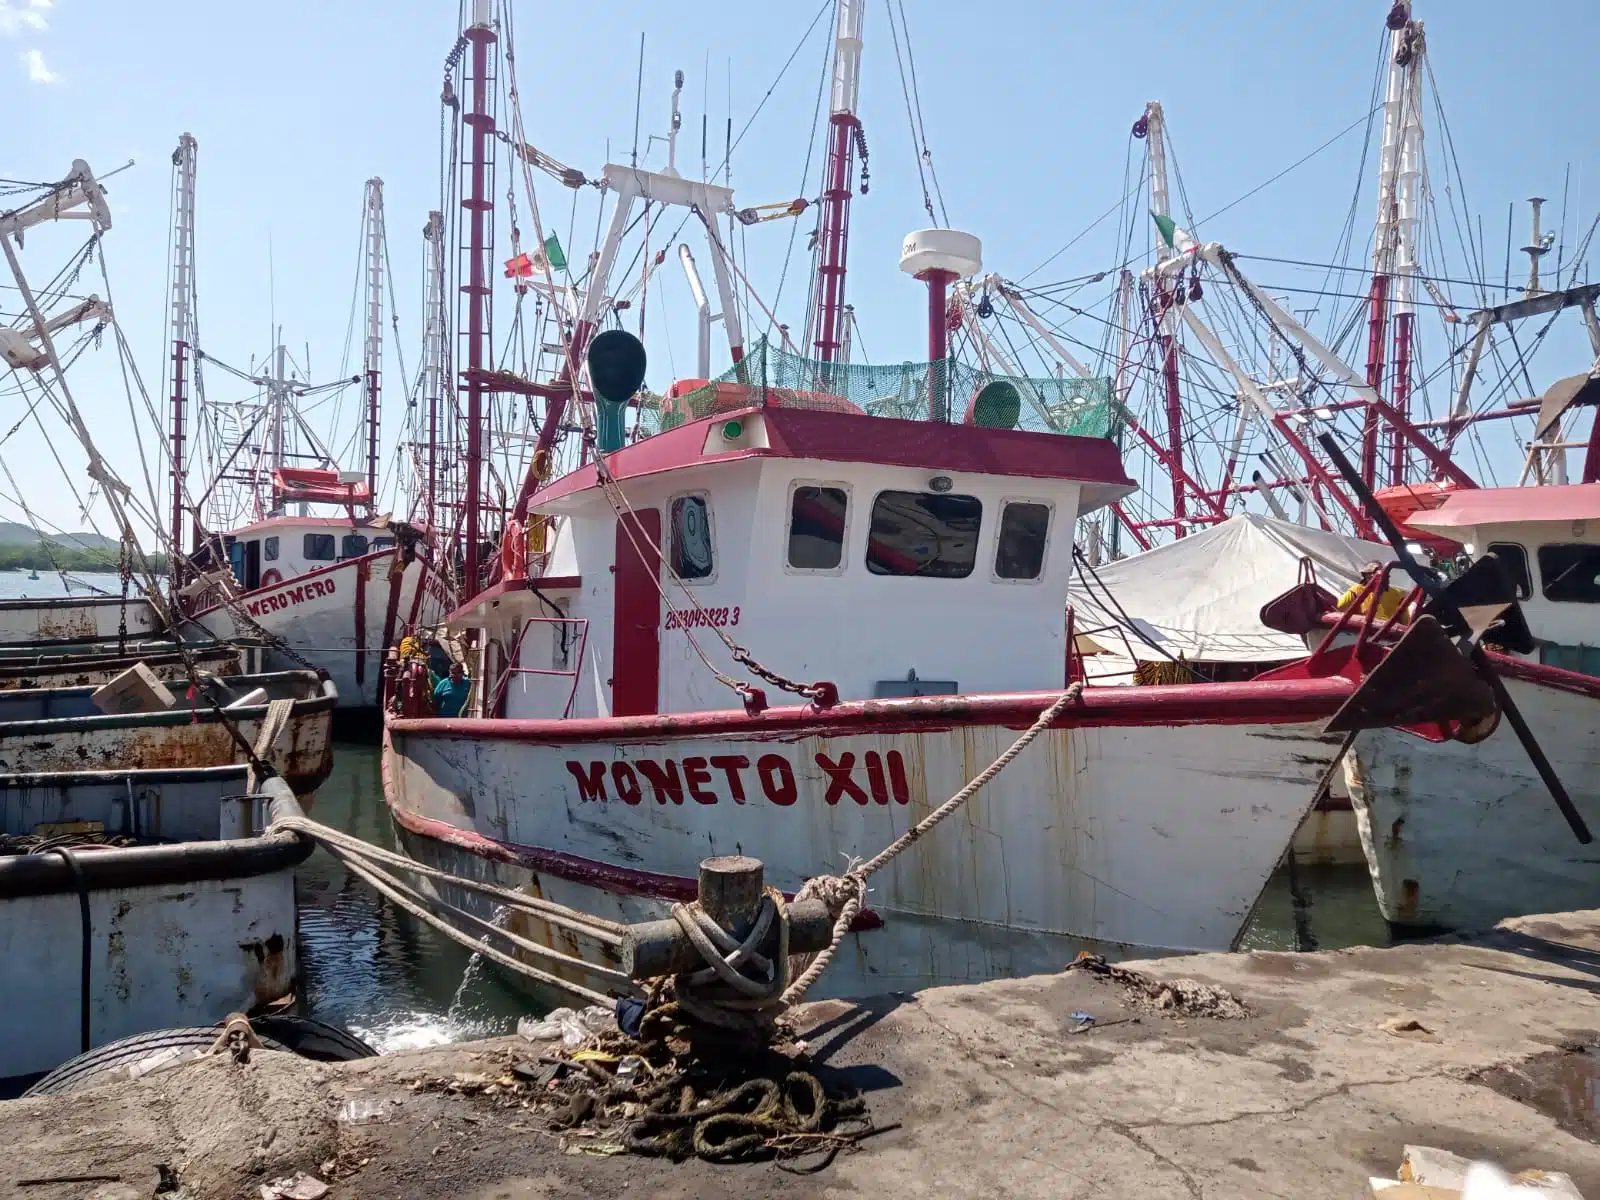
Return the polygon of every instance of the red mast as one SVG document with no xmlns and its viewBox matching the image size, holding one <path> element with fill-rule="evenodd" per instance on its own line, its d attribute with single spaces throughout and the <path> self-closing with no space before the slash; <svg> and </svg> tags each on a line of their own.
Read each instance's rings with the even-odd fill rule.
<svg viewBox="0 0 1600 1200">
<path fill-rule="evenodd" d="M 816 296 L 812 325 L 818 360 L 833 363 L 843 342 L 844 303 L 850 202 L 852 197 L 854 154 L 862 129 L 855 110 L 858 102 L 864 0 L 839 0 L 834 62 L 829 138 L 825 167 L 827 185 L 822 197 Z"/>
<path fill-rule="evenodd" d="M 465 571 L 462 583 L 462 599 L 473 597 L 483 584 L 480 560 L 484 409 L 487 391 L 483 379 L 488 339 L 489 266 L 492 208 L 491 159 L 495 121 L 490 109 L 489 48 L 498 39 L 490 23 L 490 0 L 474 0 L 474 23 L 463 34 L 470 47 L 470 110 L 462 117 L 470 131 L 470 156 L 465 165 L 469 180 L 468 194 L 460 200 L 468 229 L 467 282 L 460 287 L 466 299 L 466 359 L 463 385 L 467 426 L 464 504 Z"/>
</svg>

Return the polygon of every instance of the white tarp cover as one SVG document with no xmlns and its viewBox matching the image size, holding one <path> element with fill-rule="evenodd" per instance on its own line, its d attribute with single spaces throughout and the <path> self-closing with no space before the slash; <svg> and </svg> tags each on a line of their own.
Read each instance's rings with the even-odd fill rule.
<svg viewBox="0 0 1600 1200">
<path fill-rule="evenodd" d="M 1089 655 L 1085 664 L 1091 676 L 1130 670 L 1123 632 L 1136 660 L 1156 662 L 1181 655 L 1188 661 L 1253 662 L 1289 660 L 1307 653 L 1302 639 L 1268 629 L 1260 623 L 1260 608 L 1296 584 L 1301 557 L 1312 559 L 1318 584 L 1336 596 L 1353 583 L 1365 561 L 1392 561 L 1394 552 L 1386 546 L 1246 512 L 1172 543 L 1095 569 L 1105 589 L 1083 567 L 1074 578 L 1071 595 L 1077 631 L 1110 653 Z M 1123 618 L 1104 601 L 1109 591 L 1135 628 L 1161 649 L 1155 649 L 1126 627 Z"/>
</svg>

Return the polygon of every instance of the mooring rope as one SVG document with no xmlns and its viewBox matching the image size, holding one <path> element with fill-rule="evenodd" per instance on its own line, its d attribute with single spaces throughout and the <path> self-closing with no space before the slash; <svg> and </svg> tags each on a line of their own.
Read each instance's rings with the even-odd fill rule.
<svg viewBox="0 0 1600 1200">
<path fill-rule="evenodd" d="M 388 867 L 482 894 L 509 908 L 523 911 L 570 933 L 586 937 L 610 951 L 620 947 L 624 926 L 519 892 L 451 874 L 372 845 L 304 817 L 284 817 L 274 822 L 268 831 L 291 831 L 315 840 L 359 878 L 403 910 L 446 937 L 505 968 L 589 1003 L 612 1007 L 615 998 L 535 966 L 488 944 L 488 937 L 496 937 L 524 953 L 603 980 L 623 994 L 636 994 L 638 987 L 624 972 L 530 940 L 436 896 L 427 896 L 399 879 Z M 441 912 L 460 922 L 483 930 L 483 937 L 475 937 L 440 916 Z"/>
<path fill-rule="evenodd" d="M 780 1002 L 785 1008 L 796 1004 L 827 968 L 847 932 L 864 905 L 868 878 L 884 867 L 965 804 L 975 794 L 1002 771 L 1044 732 L 1082 693 L 1084 684 L 1082 680 L 1073 682 L 1010 747 L 944 803 L 869 860 L 839 876 L 820 876 L 807 881 L 796 895 L 796 899 L 821 898 L 836 916 L 829 947 L 818 953 L 780 996 Z"/>
<path fill-rule="evenodd" d="M 955 812 L 1016 759 L 1082 695 L 1084 683 L 1073 682 L 1005 751 L 947 800 L 870 859 L 838 876 L 817 876 L 804 883 L 794 900 L 821 899 L 834 920 L 829 946 L 815 955 L 791 981 L 790 972 L 803 958 L 791 957 L 788 907 L 781 892 L 768 887 L 749 933 L 738 941 L 694 903 L 673 905 L 672 916 L 705 965 L 673 977 L 675 1006 L 695 1021 L 740 1032 L 768 1031 L 780 1013 L 796 1004 L 827 968 L 865 902 L 868 880 Z M 639 986 L 624 972 L 528 939 L 437 897 L 425 895 L 396 877 L 396 871 L 445 883 L 483 896 L 614 951 L 622 946 L 627 926 L 524 893 L 456 875 L 371 844 L 303 816 L 278 818 L 269 830 L 291 831 L 315 840 L 375 890 L 436 931 L 505 968 L 594 1004 L 612 1006 L 613 997 L 535 966 L 488 944 L 489 937 L 499 938 L 514 949 L 606 981 L 621 993 L 636 994 Z M 770 959 L 758 951 L 777 924 L 777 953 Z M 441 912 L 484 933 L 479 939 L 442 918 Z"/>
</svg>

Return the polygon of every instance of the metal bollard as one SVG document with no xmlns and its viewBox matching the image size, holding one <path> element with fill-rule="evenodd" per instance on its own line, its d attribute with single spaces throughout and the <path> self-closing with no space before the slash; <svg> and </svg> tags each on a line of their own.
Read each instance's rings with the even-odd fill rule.
<svg viewBox="0 0 1600 1200">
<path fill-rule="evenodd" d="M 739 943 L 746 939 L 759 914 L 764 890 L 764 868 L 760 860 L 743 856 L 709 858 L 700 863 L 698 883 L 699 904 L 706 914 Z M 704 964 L 698 951 L 673 918 L 632 925 L 624 935 L 621 949 L 622 969 L 637 981 L 692 970 Z M 790 953 L 816 953 L 831 943 L 833 920 L 821 899 L 788 904 Z M 759 950 L 769 958 L 776 954 L 778 944 L 778 923 L 774 921 Z"/>
</svg>

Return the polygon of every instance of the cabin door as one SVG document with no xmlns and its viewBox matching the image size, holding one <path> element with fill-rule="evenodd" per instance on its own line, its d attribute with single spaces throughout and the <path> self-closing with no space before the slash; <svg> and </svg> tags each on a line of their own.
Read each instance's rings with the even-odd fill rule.
<svg viewBox="0 0 1600 1200">
<path fill-rule="evenodd" d="M 615 716 L 653 715 L 659 711 L 661 596 L 661 517 L 658 509 L 638 509 L 630 516 L 619 516 L 617 524 L 615 560 L 614 638 L 611 712 Z"/>
<path fill-rule="evenodd" d="M 243 588 L 247 591 L 254 590 L 260 586 L 261 565 L 261 544 L 259 538 L 245 542 L 244 571 Z"/>
</svg>

